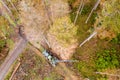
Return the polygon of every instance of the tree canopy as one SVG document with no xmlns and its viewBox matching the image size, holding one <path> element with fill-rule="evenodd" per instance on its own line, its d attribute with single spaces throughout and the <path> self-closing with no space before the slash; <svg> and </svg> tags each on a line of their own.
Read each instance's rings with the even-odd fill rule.
<svg viewBox="0 0 120 80">
<path fill-rule="evenodd" d="M 101 15 L 99 15 L 99 18 L 101 22 L 101 26 L 105 28 L 106 29 L 112 30 L 114 33 L 120 33 L 120 0 L 107 0 L 103 5 L 103 7 Z"/>
<path fill-rule="evenodd" d="M 75 38 L 77 35 L 77 26 L 76 26 L 73 24 L 68 16 L 67 16 L 60 18 L 54 21 L 53 27 L 52 25 L 49 31 L 51 34 L 55 36 L 58 41 L 62 44 L 64 45 L 62 46 L 69 46 L 67 45 L 72 44 L 76 42 L 78 40 Z"/>
</svg>

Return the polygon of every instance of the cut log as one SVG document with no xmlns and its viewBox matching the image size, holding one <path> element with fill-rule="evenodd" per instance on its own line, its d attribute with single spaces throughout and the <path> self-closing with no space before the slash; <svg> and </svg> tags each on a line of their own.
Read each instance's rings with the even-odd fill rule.
<svg viewBox="0 0 120 80">
<path fill-rule="evenodd" d="M 97 0 L 97 1 L 90 13 L 85 22 L 87 25 L 87 23 L 91 16 L 94 10 L 96 10 L 96 9 L 98 6 L 101 0 Z"/>
<path fill-rule="evenodd" d="M 83 45 L 92 38 L 98 33 L 96 31 L 94 32 L 85 40 L 80 44 L 80 47 Z"/>
<path fill-rule="evenodd" d="M 110 76 L 120 77 L 120 75 L 115 74 L 111 74 L 102 72 L 95 72 L 96 74 L 100 74 Z"/>
<path fill-rule="evenodd" d="M 84 0 L 82 0 L 79 6 L 76 16 L 74 22 L 75 25 L 80 11 L 81 10 L 83 10 L 80 8 L 84 7 L 82 5 L 84 4 Z"/>
<path fill-rule="evenodd" d="M 16 66 L 10 78 L 9 79 L 9 80 L 13 80 L 12 79 L 19 67 L 21 63 L 19 62 Z"/>
</svg>

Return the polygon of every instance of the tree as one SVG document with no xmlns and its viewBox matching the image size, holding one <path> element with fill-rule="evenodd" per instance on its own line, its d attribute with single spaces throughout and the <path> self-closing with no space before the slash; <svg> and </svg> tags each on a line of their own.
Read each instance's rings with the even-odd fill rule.
<svg viewBox="0 0 120 80">
<path fill-rule="evenodd" d="M 87 23 L 91 16 L 94 10 L 96 10 L 101 0 L 97 0 L 97 1 L 91 11 L 88 17 L 85 22 L 86 23 Z"/>
<path fill-rule="evenodd" d="M 116 49 L 112 48 L 108 49 L 106 49 L 97 53 L 96 56 L 96 62 L 95 60 L 96 67 L 98 71 L 101 70 L 110 68 L 110 69 L 114 68 L 119 67 L 120 63 L 119 65 L 119 57 L 117 56 L 117 52 L 118 53 Z"/>
<path fill-rule="evenodd" d="M 98 15 L 100 16 L 98 18 L 99 20 L 101 25 L 100 26 L 108 30 L 111 30 L 115 33 L 120 33 L 120 10 L 119 12 L 120 6 L 120 0 L 107 0 L 103 5 L 102 13 Z"/>
<path fill-rule="evenodd" d="M 60 42 L 64 47 L 69 45 L 72 44 L 76 43 L 77 39 L 77 29 L 78 27 L 73 24 L 70 19 L 69 16 L 64 16 L 66 17 L 59 18 L 55 20 L 53 24 L 50 28 L 49 33 L 55 36 L 58 42 Z"/>
</svg>

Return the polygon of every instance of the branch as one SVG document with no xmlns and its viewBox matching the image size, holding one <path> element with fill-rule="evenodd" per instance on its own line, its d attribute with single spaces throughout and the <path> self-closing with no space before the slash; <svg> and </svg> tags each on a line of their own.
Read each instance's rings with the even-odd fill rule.
<svg viewBox="0 0 120 80">
<path fill-rule="evenodd" d="M 7 6 L 4 2 L 5 1 L 0 0 L 0 1 L 3 5 L 8 11 L 11 15 L 12 13 L 12 12 Z"/>
<path fill-rule="evenodd" d="M 14 75 L 18 69 L 21 63 L 19 62 L 16 66 L 10 78 L 8 79 L 11 80 L 12 80 L 12 79 Z"/>
<path fill-rule="evenodd" d="M 56 60 L 55 62 L 57 63 L 64 62 L 79 62 L 76 60 Z"/>
<path fill-rule="evenodd" d="M 4 4 L 4 2 L 1 0 L 0 1 L 3 4 L 3 7 L 0 8 L 0 15 L 4 16 L 9 21 L 10 24 L 12 24 L 15 27 L 16 26 L 16 23 L 12 19 L 13 17 L 11 19 L 11 16 L 12 14 L 8 14 L 7 11 L 5 10 L 5 8 L 8 8 L 9 9 L 6 5 L 6 4 Z M 11 11 L 9 13 L 11 13 Z M 5 6 L 6 6 L 6 7 Z M 5 7 L 5 8 L 4 8 Z"/>
<path fill-rule="evenodd" d="M 8 0 L 12 6 L 16 11 L 17 13 L 18 11 L 16 7 L 15 7 L 11 0 Z"/>
<path fill-rule="evenodd" d="M 89 36 L 89 37 L 80 44 L 80 47 L 83 45 L 92 38 L 98 33 L 95 31 Z"/>
<path fill-rule="evenodd" d="M 84 5 L 84 2 L 80 11 L 80 15 L 82 13 L 85 3 Z"/>
<path fill-rule="evenodd" d="M 113 76 L 120 77 L 120 75 L 111 74 L 102 72 L 95 72 L 96 74 L 100 74 L 104 75 Z"/>
</svg>

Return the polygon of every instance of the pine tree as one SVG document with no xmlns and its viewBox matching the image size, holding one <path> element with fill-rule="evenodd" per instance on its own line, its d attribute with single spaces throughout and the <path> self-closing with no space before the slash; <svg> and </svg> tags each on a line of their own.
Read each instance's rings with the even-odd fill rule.
<svg viewBox="0 0 120 80">
<path fill-rule="evenodd" d="M 99 18 L 100 24 L 100 26 L 108 30 L 110 30 L 114 32 L 115 33 L 120 33 L 120 0 L 107 0 L 103 5 L 102 13 L 100 14 L 98 20 Z"/>
</svg>

